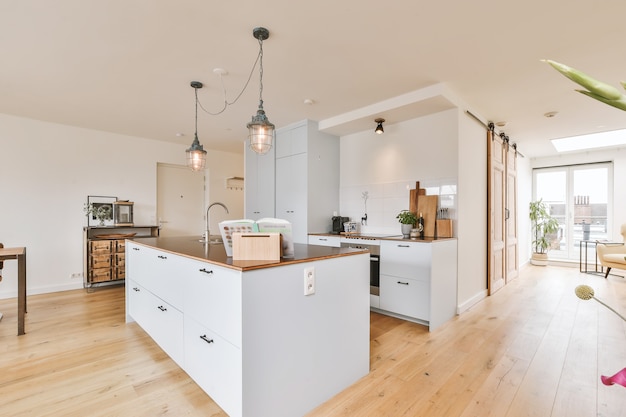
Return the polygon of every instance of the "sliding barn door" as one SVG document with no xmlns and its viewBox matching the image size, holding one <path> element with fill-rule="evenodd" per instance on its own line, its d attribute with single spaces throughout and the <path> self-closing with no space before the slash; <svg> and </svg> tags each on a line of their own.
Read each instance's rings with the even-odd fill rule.
<svg viewBox="0 0 626 417">
<path fill-rule="evenodd" d="M 497 136 L 491 128 L 487 133 L 488 147 L 488 201 L 489 205 L 488 238 L 488 279 L 487 286 L 489 295 L 493 294 L 511 280 L 518 276 L 517 202 L 517 152 L 515 148 L 509 145 L 508 138 Z"/>
<path fill-rule="evenodd" d="M 506 190 L 506 215 L 505 220 L 506 238 L 505 242 L 506 246 L 506 280 L 507 282 L 517 277 L 519 268 L 518 252 L 517 205 L 517 150 L 512 146 L 506 146 Z"/>
<path fill-rule="evenodd" d="M 505 263 L 506 257 L 506 247 L 505 243 L 506 239 L 505 220 L 506 176 L 505 172 L 506 158 L 506 153 L 503 140 L 490 129 L 487 134 L 488 146 L 488 182 L 489 206 L 488 255 L 489 259 L 488 278 L 488 294 L 492 294 L 505 285 L 506 269 Z"/>
</svg>

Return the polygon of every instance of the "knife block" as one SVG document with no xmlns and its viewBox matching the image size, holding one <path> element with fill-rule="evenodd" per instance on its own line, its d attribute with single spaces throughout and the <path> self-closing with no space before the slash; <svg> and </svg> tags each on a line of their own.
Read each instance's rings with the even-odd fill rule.
<svg viewBox="0 0 626 417">
<path fill-rule="evenodd" d="M 452 220 L 450 219 L 439 219 L 436 221 L 437 231 L 437 238 L 449 238 L 453 237 L 452 232 Z"/>
</svg>

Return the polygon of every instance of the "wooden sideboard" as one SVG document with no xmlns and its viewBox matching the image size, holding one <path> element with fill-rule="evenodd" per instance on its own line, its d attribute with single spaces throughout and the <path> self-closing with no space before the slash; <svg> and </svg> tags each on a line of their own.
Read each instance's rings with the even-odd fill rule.
<svg viewBox="0 0 626 417">
<path fill-rule="evenodd" d="M 95 286 L 107 285 L 124 282 L 125 276 L 125 245 L 126 239 L 145 237 L 156 237 L 159 233 L 159 226 L 114 226 L 110 227 L 83 227 L 83 286 L 88 289 Z"/>
</svg>

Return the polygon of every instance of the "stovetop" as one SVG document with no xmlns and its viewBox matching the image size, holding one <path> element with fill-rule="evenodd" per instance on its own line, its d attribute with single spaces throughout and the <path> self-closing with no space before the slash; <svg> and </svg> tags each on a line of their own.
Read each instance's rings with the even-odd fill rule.
<svg viewBox="0 0 626 417">
<path fill-rule="evenodd" d="M 375 240 L 381 238 L 399 238 L 403 236 L 401 235 L 382 234 L 370 233 L 361 234 L 359 233 L 355 233 L 351 234 L 347 234 L 340 236 L 343 238 L 352 239 Z"/>
</svg>

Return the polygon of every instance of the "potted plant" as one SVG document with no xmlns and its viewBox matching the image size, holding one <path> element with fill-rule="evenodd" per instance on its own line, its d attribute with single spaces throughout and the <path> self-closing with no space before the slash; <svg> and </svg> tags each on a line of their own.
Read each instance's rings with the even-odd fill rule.
<svg viewBox="0 0 626 417">
<path fill-rule="evenodd" d="M 418 220 L 417 214 L 411 212 L 407 210 L 402 210 L 396 217 L 401 224 L 401 230 L 404 237 L 408 238 L 410 235 L 411 229 L 413 229 Z"/>
<path fill-rule="evenodd" d="M 529 212 L 529 217 L 531 221 L 532 233 L 532 239 L 533 253 L 531 259 L 531 264 L 544 266 L 547 265 L 547 254 L 550 248 L 551 240 L 551 235 L 558 231 L 559 227 L 558 220 L 550 215 L 548 206 L 540 200 L 530 203 Z"/>
<path fill-rule="evenodd" d="M 84 211 L 87 216 L 92 215 L 99 221 L 99 226 L 105 226 L 105 220 L 112 220 L 112 211 L 110 206 L 106 204 L 95 204 L 91 203 L 84 205 Z"/>
</svg>

